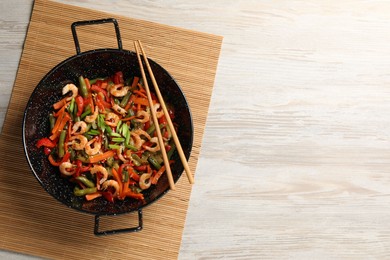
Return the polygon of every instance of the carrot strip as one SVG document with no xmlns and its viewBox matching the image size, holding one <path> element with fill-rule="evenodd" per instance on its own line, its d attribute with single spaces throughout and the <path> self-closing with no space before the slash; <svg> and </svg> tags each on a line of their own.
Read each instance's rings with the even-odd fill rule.
<svg viewBox="0 0 390 260">
<path fill-rule="evenodd" d="M 66 106 L 67 102 L 67 99 L 70 97 L 66 97 L 57 102 L 53 104 L 53 108 L 56 110 L 57 110 L 61 108 Z"/>
<path fill-rule="evenodd" d="M 151 183 L 153 184 L 157 184 L 157 183 L 159 179 L 165 171 L 166 169 L 165 170 L 165 165 L 163 165 L 151 178 Z"/>
<path fill-rule="evenodd" d="M 137 84 L 139 88 L 140 91 L 144 93 L 146 93 L 146 91 L 144 87 L 140 84 Z"/>
<path fill-rule="evenodd" d="M 57 166 L 60 166 L 61 162 L 62 161 L 57 162 L 55 161 L 51 154 L 48 156 L 49 161 L 51 164 L 51 165 L 59 167 Z"/>
<path fill-rule="evenodd" d="M 112 168 L 112 173 L 115 180 L 119 185 L 119 196 L 118 196 L 121 200 L 122 198 L 121 194 L 122 196 L 123 185 L 121 177 L 115 169 L 116 168 Z"/>
<path fill-rule="evenodd" d="M 90 82 L 88 78 L 84 78 L 84 80 L 86 84 L 86 86 L 88 90 L 92 88 L 91 87 Z"/>
<path fill-rule="evenodd" d="M 134 100 L 136 97 L 136 96 L 132 94 L 129 99 L 127 104 L 126 105 L 124 109 L 127 111 L 128 111 L 133 104 Z"/>
<path fill-rule="evenodd" d="M 58 131 L 59 125 L 60 125 L 64 115 L 65 111 L 65 106 L 57 112 L 54 116 L 58 118 L 57 119 L 54 126 L 52 130 L 52 134 L 53 134 Z"/>
<path fill-rule="evenodd" d="M 86 194 L 85 196 L 86 200 L 90 201 L 91 200 L 95 199 L 102 196 L 102 194 L 98 192 L 94 192 L 96 193 Z"/>
<path fill-rule="evenodd" d="M 142 193 L 136 193 L 130 190 L 126 192 L 125 195 L 127 197 L 129 197 L 142 200 L 144 199 L 144 197 Z"/>
<path fill-rule="evenodd" d="M 94 156 L 90 156 L 89 158 L 89 162 L 92 163 L 96 163 L 102 160 L 106 159 L 115 155 L 116 153 L 115 151 L 111 150 L 109 150 L 102 154 L 99 154 Z"/>
<path fill-rule="evenodd" d="M 138 90 L 135 90 L 132 92 L 142 97 L 147 98 L 147 95 L 142 92 Z"/>
<path fill-rule="evenodd" d="M 135 88 L 138 84 L 140 78 L 138 77 L 134 77 L 131 87 L 131 88 Z"/>
<path fill-rule="evenodd" d="M 138 105 L 149 106 L 149 104 L 148 99 L 141 97 L 139 97 L 135 99 L 134 102 L 134 103 Z"/>
<path fill-rule="evenodd" d="M 136 118 L 136 116 L 132 116 L 130 117 L 129 117 L 121 119 L 123 121 L 129 121 Z"/>
<path fill-rule="evenodd" d="M 57 129 L 57 131 L 52 134 L 49 138 L 49 139 L 54 140 L 58 137 L 66 124 L 71 118 L 68 113 L 65 112 L 63 117 Z"/>
</svg>

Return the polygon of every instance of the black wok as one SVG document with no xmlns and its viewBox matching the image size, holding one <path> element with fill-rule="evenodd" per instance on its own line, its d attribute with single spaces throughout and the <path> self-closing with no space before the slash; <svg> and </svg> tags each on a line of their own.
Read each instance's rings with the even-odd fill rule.
<svg viewBox="0 0 390 260">
<path fill-rule="evenodd" d="M 134 52 L 123 49 L 117 20 L 109 19 L 76 22 L 71 25 L 77 54 L 63 61 L 47 73 L 35 88 L 28 102 L 24 113 L 23 126 L 23 142 L 25 154 L 32 171 L 38 181 L 47 192 L 66 206 L 87 213 L 95 214 L 95 235 L 138 231 L 142 229 L 142 208 L 149 205 L 166 194 L 169 189 L 169 183 L 166 175 L 161 176 L 159 183 L 153 186 L 144 193 L 145 200 L 141 201 L 128 198 L 123 201 L 117 201 L 113 203 L 108 202 L 103 198 L 98 198 L 92 201 L 85 201 L 81 198 L 73 195 L 73 184 L 60 176 L 58 168 L 51 165 L 42 150 L 36 148 L 35 143 L 41 138 L 49 136 L 49 114 L 52 110 L 52 104 L 61 99 L 62 95 L 61 91 L 63 86 L 70 81 L 77 82 L 79 76 L 81 75 L 90 79 L 112 75 L 117 71 L 122 71 L 125 78 L 133 76 L 140 76 L 137 57 Z M 157 63 L 148 59 L 166 103 L 170 104 L 174 107 L 175 113 L 174 123 L 178 125 L 177 133 L 185 155 L 188 161 L 192 147 L 193 139 L 193 124 L 190 109 L 181 88 L 169 73 Z M 97 49 L 81 53 L 75 27 L 92 24 L 113 23 L 116 31 L 118 49 Z M 103 215 L 113 215 L 131 212 L 138 212 L 139 220 L 139 225 L 136 227 L 105 231 L 99 231 L 99 218 Z M 183 172 L 184 168 L 176 151 L 172 158 L 175 162 L 172 166 L 173 179 L 176 183 Z"/>
</svg>

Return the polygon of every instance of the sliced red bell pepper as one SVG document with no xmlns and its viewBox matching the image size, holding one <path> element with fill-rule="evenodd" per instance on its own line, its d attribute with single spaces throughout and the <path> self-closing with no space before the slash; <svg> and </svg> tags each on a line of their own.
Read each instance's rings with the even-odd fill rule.
<svg viewBox="0 0 390 260">
<path fill-rule="evenodd" d="M 110 99 L 108 98 L 108 94 L 106 90 L 94 84 L 91 86 L 91 90 L 95 92 L 99 93 L 99 92 L 103 94 L 105 98 L 105 100 L 106 100 Z"/>
<path fill-rule="evenodd" d="M 47 155 L 48 156 L 51 152 L 52 151 L 51 148 L 47 147 L 44 147 L 44 151 L 45 155 Z"/>
<path fill-rule="evenodd" d="M 115 84 L 123 84 L 124 82 L 123 73 L 121 71 L 117 71 L 119 72 L 116 72 L 113 78 L 114 85 Z"/>
<path fill-rule="evenodd" d="M 104 191 L 100 192 L 106 200 L 110 202 L 114 202 L 114 198 L 112 193 L 108 191 L 106 191 L 102 192 Z"/>
<path fill-rule="evenodd" d="M 78 95 L 75 100 L 77 107 L 77 114 L 76 114 L 78 117 L 82 115 L 84 108 L 84 100 L 82 96 Z"/>
<path fill-rule="evenodd" d="M 41 139 L 36 143 L 36 147 L 39 148 L 43 146 L 46 147 L 50 148 L 54 148 L 56 146 L 57 140 L 55 140 L 53 141 L 48 138 L 45 137 Z"/>
</svg>

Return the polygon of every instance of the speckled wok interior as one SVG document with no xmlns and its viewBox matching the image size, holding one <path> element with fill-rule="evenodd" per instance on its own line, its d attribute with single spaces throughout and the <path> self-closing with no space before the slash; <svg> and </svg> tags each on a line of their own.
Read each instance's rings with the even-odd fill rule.
<svg viewBox="0 0 390 260">
<path fill-rule="evenodd" d="M 42 150 L 35 147 L 36 141 L 43 137 L 49 136 L 49 114 L 52 110 L 52 104 L 61 99 L 62 87 L 70 81 L 77 83 L 80 75 L 92 79 L 98 77 L 110 76 L 117 71 L 122 71 L 125 78 L 136 75 L 140 75 L 138 63 L 135 53 L 126 50 L 110 49 L 100 49 L 79 54 L 71 57 L 57 65 L 42 79 L 33 92 L 26 107 L 23 122 L 23 143 L 26 157 L 34 175 L 45 190 L 55 198 L 67 206 L 84 212 L 101 215 L 108 215 L 126 213 L 145 207 L 164 195 L 169 189 L 169 184 L 165 173 L 157 184 L 144 193 L 145 201 L 139 201 L 127 198 L 123 201 L 118 201 L 114 203 L 110 203 L 101 198 L 88 202 L 81 198 L 73 195 L 73 184 L 60 176 L 58 168 L 51 165 Z M 166 103 L 170 104 L 174 107 L 175 115 L 174 123 L 178 126 L 177 132 L 185 155 L 189 159 L 193 141 L 193 124 L 190 109 L 181 88 L 168 72 L 152 60 L 148 59 Z M 172 158 L 175 162 L 172 166 L 172 172 L 175 182 L 179 179 L 184 168 L 176 151 Z M 149 83 L 152 92 L 154 87 Z"/>
</svg>

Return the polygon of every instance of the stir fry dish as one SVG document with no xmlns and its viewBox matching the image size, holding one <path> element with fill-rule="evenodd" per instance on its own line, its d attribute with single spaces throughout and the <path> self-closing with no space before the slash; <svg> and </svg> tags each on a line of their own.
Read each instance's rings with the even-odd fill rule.
<svg viewBox="0 0 390 260">
<path fill-rule="evenodd" d="M 170 165 L 172 162 L 171 157 L 176 148 L 171 135 L 171 131 L 156 96 L 152 94 L 153 104 L 149 104 L 145 89 L 139 77 L 131 77 L 125 80 L 122 72 L 120 71 L 109 77 L 104 78 L 88 79 L 80 75 L 77 86 L 72 83 L 64 85 L 62 91 L 63 99 L 53 104 L 53 112 L 49 115 L 50 129 L 50 135 L 37 141 L 36 146 L 43 151 L 52 165 L 59 168 L 60 175 L 76 185 L 73 192 L 75 196 L 83 196 L 87 201 L 102 197 L 108 201 L 123 200 L 127 197 L 140 200 L 144 199 L 143 191 L 156 184 L 165 171 L 165 167 L 155 129 L 160 127 Z M 159 123 L 158 127 L 152 123 L 151 109 L 155 110 Z M 169 115 L 172 120 L 175 116 L 172 108 L 168 106 Z"/>
</svg>

